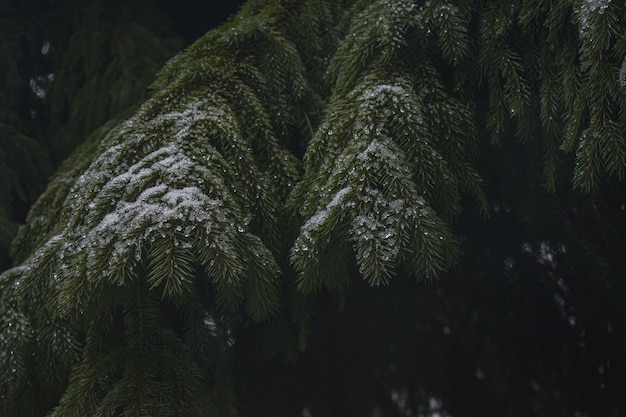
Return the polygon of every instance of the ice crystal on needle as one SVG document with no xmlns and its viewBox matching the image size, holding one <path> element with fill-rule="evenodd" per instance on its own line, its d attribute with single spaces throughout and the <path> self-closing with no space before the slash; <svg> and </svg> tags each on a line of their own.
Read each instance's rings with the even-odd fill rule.
<svg viewBox="0 0 626 417">
<path fill-rule="evenodd" d="M 582 0 L 579 11 L 580 15 L 581 32 L 582 36 L 586 34 L 590 24 L 592 13 L 596 13 L 603 14 L 608 7 L 611 0 Z"/>
<path fill-rule="evenodd" d="M 345 198 L 351 191 L 351 187 L 345 187 L 337 192 L 328 204 L 305 222 L 300 231 L 300 236 L 294 244 L 294 253 L 307 252 L 312 244 L 314 239 L 313 235 L 319 233 L 319 230 L 328 219 L 330 215 L 340 213 L 345 210 L 344 203 Z"/>
</svg>

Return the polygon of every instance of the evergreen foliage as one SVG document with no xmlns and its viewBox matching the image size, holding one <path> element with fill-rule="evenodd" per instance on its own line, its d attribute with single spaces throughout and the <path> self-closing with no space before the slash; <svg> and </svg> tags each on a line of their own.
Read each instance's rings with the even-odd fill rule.
<svg viewBox="0 0 626 417">
<path fill-rule="evenodd" d="M 497 144 L 507 158 L 514 154 L 510 136 L 517 136 L 528 152 L 540 154 L 544 187 L 556 192 L 570 178 L 576 193 L 622 188 L 626 163 L 626 107 L 622 63 L 626 48 L 623 37 L 626 8 L 617 1 L 550 2 L 388 1 L 249 0 L 233 18 L 169 60 L 151 86 L 151 96 L 122 121 L 122 114 L 141 96 L 153 64 L 162 60 L 175 42 L 153 23 L 135 20 L 132 5 L 111 25 L 104 3 L 90 2 L 78 16 L 88 22 L 75 34 L 84 42 L 69 43 L 50 88 L 50 136 L 63 148 L 89 137 L 59 169 L 21 227 L 11 249 L 17 266 L 0 275 L 0 409 L 10 416 L 198 416 L 238 414 L 237 392 L 231 358 L 247 328 L 260 331 L 263 348 L 286 356 L 298 331 L 300 347 L 305 349 L 314 326 L 316 297 L 324 289 L 345 306 L 353 290 L 369 298 L 361 279 L 370 287 L 395 285 L 395 275 L 429 282 L 468 262 L 467 255 L 485 256 L 477 249 L 482 243 L 462 213 L 499 216 L 500 204 L 491 194 L 490 167 L 479 169 Z M 30 139 L 7 118 L 5 161 L 18 158 L 43 181 L 41 142 Z M 525 254 L 555 273 L 554 254 L 545 240 L 518 238 Z M 575 251 L 589 248 L 606 263 L 596 269 L 603 277 L 614 271 L 609 248 L 597 243 L 595 227 L 588 243 L 569 236 Z M 16 177 L 17 168 L 5 162 L 2 191 L 29 199 L 37 193 Z M 1 220 L 0 239 L 8 239 L 16 223 Z M 10 219 L 8 207 L 0 207 L 1 217 Z M 534 402 L 529 411 L 547 412 Z M 426 411 L 404 405 L 399 411 Z M 610 239 L 623 243 L 619 230 Z M 494 371 L 496 382 L 509 378 Z M 414 314 L 417 306 L 399 305 Z"/>
<path fill-rule="evenodd" d="M 22 43 L 34 44 L 32 33 L 38 30 L 40 22 L 34 19 L 27 21 L 10 18 L 18 14 L 17 5 L 1 1 L 0 6 L 0 74 L 0 127 L 0 190 L 2 197 L 0 201 L 0 268 L 5 269 L 10 265 L 8 249 L 19 224 L 23 219 L 15 212 L 28 202 L 32 203 L 45 186 L 47 177 L 50 173 L 50 161 L 41 143 L 35 138 L 35 134 L 24 121 L 24 115 L 33 104 L 33 97 L 25 93 L 29 88 L 28 76 L 22 74 L 19 64 L 30 59 L 28 52 L 20 48 Z"/>
<path fill-rule="evenodd" d="M 181 41 L 167 29 L 164 18 L 148 3 L 134 2 L 112 9 L 106 2 L 99 0 L 56 4 L 33 0 L 21 2 L 0 1 L 0 93 L 3 98 L 0 108 L 0 134 L 3 146 L 0 150 L 0 188 L 4 197 L 0 205 L 0 264 L 3 269 L 9 266 L 8 249 L 18 224 L 23 222 L 26 210 L 43 190 L 51 174 L 72 151 L 104 123 L 120 117 L 145 96 L 146 89 L 157 71 L 169 57 L 181 47 Z"/>
<path fill-rule="evenodd" d="M 172 33 L 166 18 L 155 7 L 144 1 L 128 2 L 121 7 L 112 8 L 108 1 L 94 0 L 86 2 L 69 2 L 54 12 L 54 19 L 67 22 L 64 32 L 58 32 L 49 40 L 54 58 L 54 80 L 46 90 L 51 125 L 54 157 L 61 162 L 97 128 L 146 97 L 146 89 L 163 63 L 182 47 L 181 39 Z"/>
</svg>

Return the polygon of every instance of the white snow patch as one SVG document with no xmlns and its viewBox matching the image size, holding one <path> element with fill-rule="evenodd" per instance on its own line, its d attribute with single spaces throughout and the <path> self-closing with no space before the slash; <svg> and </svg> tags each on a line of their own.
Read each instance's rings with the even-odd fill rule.
<svg viewBox="0 0 626 417">
<path fill-rule="evenodd" d="M 371 160 L 372 156 L 376 156 L 388 164 L 392 164 L 396 162 L 398 158 L 395 152 L 394 152 L 385 144 L 378 140 L 374 139 L 368 145 L 357 157 L 361 162 L 367 162 Z"/>
<path fill-rule="evenodd" d="M 301 228 L 300 235 L 296 241 L 293 249 L 297 252 L 302 251 L 306 252 L 309 248 L 308 245 L 314 241 L 313 234 L 326 222 L 330 214 L 337 209 L 342 209 L 343 202 L 347 194 L 351 192 L 352 188 L 348 186 L 341 189 L 336 193 L 327 205 L 316 213 L 309 219 L 305 223 Z"/>
<path fill-rule="evenodd" d="M 579 14 L 580 14 L 581 32 L 582 37 L 586 35 L 586 31 L 589 27 L 590 23 L 590 18 L 592 13 L 596 13 L 603 14 L 608 7 L 611 0 L 582 0 L 580 7 Z"/>
</svg>

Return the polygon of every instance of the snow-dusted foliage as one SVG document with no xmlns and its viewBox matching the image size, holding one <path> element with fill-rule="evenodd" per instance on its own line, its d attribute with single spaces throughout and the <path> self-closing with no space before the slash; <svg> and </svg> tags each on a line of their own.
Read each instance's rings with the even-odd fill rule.
<svg viewBox="0 0 626 417">
<path fill-rule="evenodd" d="M 74 365 L 70 385 L 53 415 L 108 415 L 118 406 L 151 414 L 156 412 L 139 398 L 158 395 L 163 377 L 172 390 L 181 390 L 187 394 L 172 393 L 174 415 L 204 415 L 216 404 L 232 408 L 225 346 L 232 344 L 231 321 L 242 310 L 255 320 L 264 320 L 278 310 L 279 266 L 275 256 L 282 234 L 281 204 L 289 191 L 284 185 L 296 182 L 298 162 L 283 148 L 270 122 L 268 105 L 258 99 L 267 75 L 243 61 L 236 72 L 224 71 L 224 59 L 234 59 L 223 45 L 233 40 L 226 37 L 219 42 L 209 39 L 177 57 L 176 75 L 165 70 L 156 84 L 160 89 L 127 120 L 110 130 L 97 147 L 85 152 L 84 159 L 60 173 L 29 216 L 29 224 L 19 233 L 16 254 L 25 254 L 20 265 L 1 276 L 3 304 L 9 309 L 2 314 L 0 334 L 0 373 L 4 376 L 0 394 L 5 398 L 33 386 L 29 380 L 31 373 L 46 374 L 46 367 L 26 357 L 42 353 L 41 359 L 59 365 L 58 376 L 63 379 Z M 145 374 L 145 360 L 158 364 L 165 376 Z M 205 394 L 212 390 L 219 399 L 209 400 Z M 197 66 L 205 65 L 206 71 L 199 75 Z M 142 395 L 130 395 L 138 389 L 144 391 Z"/>
<path fill-rule="evenodd" d="M 87 288 L 102 288 L 101 281 L 127 286 L 137 276 L 135 270 L 145 268 L 150 286 L 162 288 L 164 298 L 181 297 L 182 292 L 190 292 L 195 284 L 197 268 L 203 268 L 218 291 L 217 299 L 224 307 L 238 302 L 244 293 L 247 278 L 267 280 L 260 288 L 272 288 L 279 271 L 271 253 L 251 231 L 250 222 L 254 215 L 264 215 L 254 210 L 259 199 L 267 205 L 275 204 L 261 185 L 266 175 L 256 166 L 251 148 L 245 141 L 235 119 L 224 100 L 206 91 L 200 91 L 197 98 L 166 105 L 172 108 L 150 118 L 151 101 L 133 117 L 111 133 L 101 147 L 102 151 L 70 189 L 64 204 L 63 222 L 54 235 L 22 266 L 33 272 L 32 279 L 39 279 L 45 263 L 52 262 L 50 269 L 52 290 L 59 292 L 59 308 L 66 312 L 87 309 L 92 297 L 99 298 L 100 294 Z M 252 315 L 261 317 L 271 310 L 272 293 L 262 296 L 268 305 L 256 305 Z M 85 288 L 85 293 L 77 293 L 75 288 Z M 268 223 L 271 219 L 261 219 L 259 223 Z M 256 259 L 263 259 L 264 263 L 254 264 Z M 257 271 L 251 276 L 249 269 Z"/>
<path fill-rule="evenodd" d="M 602 15 L 608 7 L 611 0 L 582 0 L 581 3 L 579 12 L 580 16 L 581 35 L 585 36 L 589 28 L 591 16 L 595 13 Z"/>
<path fill-rule="evenodd" d="M 411 82 L 401 77 L 383 83 L 370 76 L 362 81 L 352 92 L 328 105 L 333 112 L 319 129 L 306 156 L 307 174 L 294 193 L 294 198 L 300 198 L 301 213 L 305 220 L 291 253 L 292 261 L 300 273 L 299 284 L 303 290 L 312 290 L 320 286 L 340 289 L 349 286 L 350 274 L 325 274 L 325 268 L 349 268 L 350 253 L 354 254 L 361 275 L 373 285 L 387 283 L 401 263 L 416 277 L 431 279 L 453 262 L 453 239 L 447 226 L 431 206 L 437 198 L 457 199 L 457 186 L 433 140 L 424 121 L 419 99 Z"/>
<path fill-rule="evenodd" d="M 118 308 L 128 311 L 141 310 L 141 305 L 128 305 L 134 301 L 150 296 L 146 290 L 156 291 L 162 299 L 193 311 L 193 304 L 200 303 L 223 314 L 243 303 L 251 316 L 260 320 L 276 309 L 279 268 L 273 255 L 256 234 L 263 230 L 257 225 L 271 223 L 272 219 L 254 219 L 264 213 L 255 208 L 262 204 L 269 207 L 275 205 L 269 174 L 260 170 L 234 116 L 229 117 L 227 103 L 215 94 L 200 90 L 192 97 L 166 104 L 170 110 L 151 116 L 149 110 L 159 99 L 149 102 L 131 119 L 112 131 L 103 141 L 100 153 L 69 189 L 61 211 L 59 223 L 36 251 L 19 266 L 2 277 L 4 283 L 15 287 L 8 290 L 22 296 L 42 320 L 83 319 L 85 312 L 102 320 Z M 22 352 L 16 344 L 33 343 L 28 332 L 29 321 L 18 312 L 4 318 L 11 330 L 0 341 L 2 351 L 10 356 L 3 364 L 11 367 L 9 375 L 22 375 Z M 77 350 L 75 337 L 66 329 L 68 343 L 75 348 L 58 354 L 66 357 Z M 200 299 L 197 291 L 202 288 L 213 294 L 214 306 Z M 142 325 L 128 318 L 124 324 L 130 327 Z M 92 335 L 104 343 L 107 332 Z M 74 355 L 66 364 L 71 365 L 78 358 Z M 213 334 L 207 328 L 206 338 Z M 49 346 L 60 346 L 49 340 Z M 146 314 L 159 314 L 158 309 Z"/>
<path fill-rule="evenodd" d="M 456 65 L 467 53 L 467 36 L 461 23 L 453 31 L 441 30 L 431 36 L 431 29 L 463 21 L 458 8 L 446 3 L 429 2 L 418 8 L 414 2 L 398 0 L 393 2 L 375 1 L 356 15 L 329 68 L 335 84 L 334 94 L 325 110 L 325 117 L 308 147 L 305 157 L 306 174 L 293 193 L 292 204 L 299 210 L 304 222 L 291 252 L 291 259 L 299 274 L 298 287 L 307 292 L 324 286 L 341 292 L 348 287 L 351 279 L 350 266 L 355 260 L 361 276 L 372 285 L 387 283 L 400 267 L 419 279 L 432 279 L 455 262 L 455 241 L 446 222 L 456 212 L 461 191 L 469 191 L 482 202 L 480 179 L 467 162 L 467 149 L 472 147 L 475 133 L 471 112 L 443 86 L 427 56 L 429 49 L 438 45 L 451 65 Z M 420 39 L 408 50 L 409 39 Z"/>
<path fill-rule="evenodd" d="M 545 184 L 554 188 L 558 155 L 563 151 L 576 151 L 573 184 L 590 191 L 607 175 L 623 179 L 626 171 L 624 70 L 619 68 L 625 53 L 620 20 L 611 1 L 555 2 L 510 2 L 392 1 L 249 0 L 236 17 L 169 61 L 153 85 L 153 95 L 125 121 L 105 126 L 65 164 L 32 210 L 13 247 L 17 266 L 0 277 L 0 368 L 0 407 L 63 380 L 51 417 L 127 415 L 201 416 L 235 414 L 227 351 L 237 340 L 237 326 L 279 315 L 285 322 L 290 314 L 304 336 L 311 319 L 311 294 L 325 288 L 341 299 L 355 277 L 375 286 L 389 283 L 395 274 L 431 281 L 454 265 L 459 249 L 452 228 L 465 194 L 477 201 L 477 211 L 487 212 L 481 177 L 472 166 L 478 151 L 511 135 L 544 146 Z"/>
</svg>

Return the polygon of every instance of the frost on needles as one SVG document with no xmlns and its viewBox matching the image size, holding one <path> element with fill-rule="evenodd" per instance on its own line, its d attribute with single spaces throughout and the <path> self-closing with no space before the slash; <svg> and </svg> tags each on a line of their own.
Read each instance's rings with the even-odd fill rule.
<svg viewBox="0 0 626 417">
<path fill-rule="evenodd" d="M 354 279 L 363 279 L 373 286 L 389 283 L 396 274 L 431 281 L 454 265 L 459 250 L 452 228 L 464 194 L 474 198 L 479 211 L 488 212 L 481 177 L 472 164 L 480 148 L 513 136 L 541 142 L 546 186 L 554 189 L 557 161 L 567 151 L 575 158 L 573 186 L 590 192 L 606 177 L 624 178 L 626 159 L 624 127 L 626 102 L 620 69 L 625 53 L 614 3 L 607 1 L 555 2 L 461 2 L 400 0 L 364 2 L 251 0 L 225 25 L 210 32 L 166 64 L 153 86 L 153 95 L 126 121 L 105 126 L 64 165 L 32 210 L 13 247 L 19 265 L 0 276 L 0 322 L 0 407 L 14 407 L 23 393 L 49 390 L 60 399 L 51 416 L 111 415 L 123 408 L 125 415 L 235 415 L 235 405 L 228 354 L 234 327 L 246 317 L 260 322 L 284 314 L 304 333 L 312 318 L 306 301 L 321 288 L 343 297 Z"/>
</svg>

